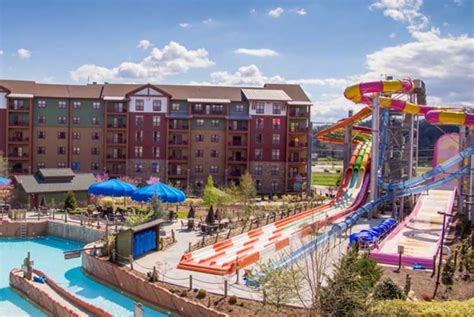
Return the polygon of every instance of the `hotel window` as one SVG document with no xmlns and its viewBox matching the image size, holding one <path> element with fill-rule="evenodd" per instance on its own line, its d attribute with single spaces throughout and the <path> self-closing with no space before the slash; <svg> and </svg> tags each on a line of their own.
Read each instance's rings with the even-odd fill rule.
<svg viewBox="0 0 474 317">
<path fill-rule="evenodd" d="M 273 114 L 281 114 L 282 110 L 282 104 L 280 103 L 273 103 Z"/>
<path fill-rule="evenodd" d="M 279 174 L 279 166 L 275 165 L 272 165 L 271 169 L 271 173 L 274 177 L 275 176 Z"/>
<path fill-rule="evenodd" d="M 99 118 L 95 117 L 92 117 L 92 125 L 99 125 L 100 123 L 100 122 Z"/>
<path fill-rule="evenodd" d="M 219 142 L 219 135 L 212 135 L 211 138 L 211 142 Z"/>
<path fill-rule="evenodd" d="M 38 117 L 38 123 L 42 124 L 46 123 L 46 116 L 42 115 L 41 115 L 39 116 Z"/>
<path fill-rule="evenodd" d="M 272 144 L 280 144 L 280 134 L 273 134 L 272 137 Z"/>
<path fill-rule="evenodd" d="M 219 127 L 220 123 L 219 120 L 217 120 L 213 119 L 212 121 L 211 119 L 211 126 L 214 127 Z"/>
<path fill-rule="evenodd" d="M 13 108 L 16 109 L 22 108 L 24 105 L 23 100 L 19 100 L 15 99 L 14 101 L 13 99 Z"/>
<path fill-rule="evenodd" d="M 255 160 L 259 160 L 259 161 L 263 160 L 263 149 L 255 149 Z"/>
<path fill-rule="evenodd" d="M 281 119 L 279 119 L 275 118 L 277 119 L 272 119 L 272 123 L 273 129 L 280 129 L 281 123 Z"/>
<path fill-rule="evenodd" d="M 72 162 L 72 169 L 75 170 L 80 170 L 80 163 L 78 162 Z"/>
<path fill-rule="evenodd" d="M 203 108 L 202 104 L 195 104 L 194 107 L 194 111 L 199 112 L 200 112 L 204 109 Z"/>
<path fill-rule="evenodd" d="M 76 140 L 79 140 L 81 137 L 81 133 L 79 132 L 73 132 L 73 134 L 72 138 Z"/>
<path fill-rule="evenodd" d="M 80 124 L 80 120 L 81 118 L 77 116 L 74 116 L 73 119 L 73 124 Z"/>
<path fill-rule="evenodd" d="M 66 139 L 66 132 L 58 132 L 57 137 L 59 139 Z"/>
<path fill-rule="evenodd" d="M 153 134 L 153 140 L 156 142 L 160 142 L 160 132 L 158 131 L 154 131 Z"/>
<path fill-rule="evenodd" d="M 144 135 L 144 131 L 136 131 L 135 134 L 135 141 L 141 142 L 142 140 L 143 142 Z"/>
<path fill-rule="evenodd" d="M 197 119 L 196 121 L 196 125 L 199 126 L 204 126 L 204 120 L 202 119 Z"/>
<path fill-rule="evenodd" d="M 38 131 L 37 138 L 40 139 L 46 139 L 46 133 L 43 131 Z"/>
<path fill-rule="evenodd" d="M 93 102 L 92 105 L 93 110 L 100 110 L 100 106 L 101 106 L 100 102 Z"/>
<path fill-rule="evenodd" d="M 236 112 L 244 112 L 244 106 L 242 105 L 236 105 Z"/>
<path fill-rule="evenodd" d="M 210 172 L 213 173 L 218 173 L 218 166 L 216 165 L 211 165 L 210 168 Z"/>
<path fill-rule="evenodd" d="M 158 147 L 153 147 L 152 149 L 153 157 L 155 158 L 159 158 L 160 156 L 160 148 Z"/>
<path fill-rule="evenodd" d="M 152 169 L 152 173 L 159 173 L 160 171 L 160 167 L 159 162 L 152 162 L 151 169 Z"/>
<path fill-rule="evenodd" d="M 257 180 L 256 179 L 255 184 L 257 190 L 261 190 L 262 188 L 262 184 L 261 180 Z"/>
<path fill-rule="evenodd" d="M 180 109 L 180 104 L 178 103 L 173 103 L 172 106 L 172 111 L 179 111 Z"/>
<path fill-rule="evenodd" d="M 136 111 L 144 111 L 144 100 L 142 99 L 138 99 L 135 101 L 135 105 Z"/>
<path fill-rule="evenodd" d="M 256 121 L 256 128 L 261 129 L 264 127 L 264 122 L 263 118 L 257 118 Z"/>
<path fill-rule="evenodd" d="M 153 111 L 158 112 L 162 111 L 161 110 L 161 100 L 153 100 L 153 105 L 152 103 L 153 109 Z"/>
<path fill-rule="evenodd" d="M 91 139 L 94 140 L 99 140 L 100 138 L 99 133 L 97 132 L 92 132 L 91 135 Z"/>
<path fill-rule="evenodd" d="M 135 117 L 135 122 L 136 126 L 143 126 L 144 122 L 144 117 L 141 115 Z"/>
<path fill-rule="evenodd" d="M 211 108 L 212 112 L 215 113 L 223 113 L 224 109 L 224 106 L 222 105 L 212 105 Z"/>
<path fill-rule="evenodd" d="M 66 167 L 66 163 L 64 162 L 58 162 L 57 165 L 58 168 L 65 168 Z"/>
<path fill-rule="evenodd" d="M 159 127 L 161 122 L 161 117 L 159 116 L 153 116 L 152 121 L 152 125 L 155 127 Z"/>
<path fill-rule="evenodd" d="M 141 172 L 143 168 L 143 164 L 141 163 L 135 163 L 135 172 Z"/>
<path fill-rule="evenodd" d="M 57 118 L 58 124 L 65 124 L 66 122 L 66 117 L 64 116 L 60 116 Z"/>
<path fill-rule="evenodd" d="M 195 172 L 198 173 L 202 173 L 203 171 L 203 165 L 196 165 L 195 168 Z"/>
<path fill-rule="evenodd" d="M 280 158 L 280 151 L 279 149 L 275 149 L 273 150 L 272 151 L 272 160 L 279 160 Z"/>
<path fill-rule="evenodd" d="M 276 180 L 272 180 L 271 185 L 272 192 L 273 191 L 278 191 L 279 189 L 279 182 Z"/>
<path fill-rule="evenodd" d="M 44 100 L 38 100 L 37 104 L 38 108 L 45 108 L 46 106 L 46 101 Z"/>
<path fill-rule="evenodd" d="M 195 138 L 196 142 L 203 142 L 204 140 L 204 135 L 200 134 L 196 135 Z"/>
<path fill-rule="evenodd" d="M 263 103 L 257 102 L 256 105 L 256 114 L 264 114 L 264 112 L 265 104 Z"/>
<path fill-rule="evenodd" d="M 77 101 L 74 101 L 73 104 L 73 108 L 76 109 L 80 109 L 81 107 L 81 102 Z"/>
<path fill-rule="evenodd" d="M 95 148 L 91 148 L 91 155 L 99 155 L 100 151 L 99 148 L 93 147 Z"/>
<path fill-rule="evenodd" d="M 46 154 L 46 148 L 44 147 L 38 147 L 37 150 L 37 154 Z"/>
<path fill-rule="evenodd" d="M 134 153 L 135 153 L 135 157 L 137 158 L 141 158 L 143 155 L 143 146 L 135 146 Z"/>
<path fill-rule="evenodd" d="M 66 109 L 67 106 L 67 102 L 65 101 L 59 101 L 58 104 L 58 109 Z"/>
<path fill-rule="evenodd" d="M 117 113 L 125 112 L 124 109 L 124 104 L 120 102 L 117 102 L 113 104 L 113 112 L 119 112 Z"/>
<path fill-rule="evenodd" d="M 64 155 L 66 154 L 65 147 L 58 147 L 57 150 L 57 154 L 60 155 Z"/>
<path fill-rule="evenodd" d="M 263 167 L 260 165 L 256 165 L 255 168 L 255 175 L 261 175 L 262 173 Z"/>
<path fill-rule="evenodd" d="M 216 150 L 211 150 L 210 155 L 210 157 L 215 158 L 216 158 L 220 155 L 218 155 L 218 151 Z"/>
<path fill-rule="evenodd" d="M 80 155 L 80 147 L 73 147 L 73 154 L 76 155 Z"/>
<path fill-rule="evenodd" d="M 37 165 L 38 170 L 39 169 L 44 168 L 46 167 L 45 163 L 41 162 L 38 162 Z"/>
<path fill-rule="evenodd" d="M 262 144 L 263 140 L 263 135 L 259 133 L 260 134 L 256 134 L 255 139 L 256 144 Z"/>
<path fill-rule="evenodd" d="M 91 164 L 91 170 L 95 171 L 99 170 L 100 166 L 99 168 L 99 163 L 94 162 L 92 163 Z"/>
<path fill-rule="evenodd" d="M 204 151 L 202 150 L 196 150 L 195 154 L 197 158 L 198 157 L 203 157 L 204 155 Z"/>
</svg>

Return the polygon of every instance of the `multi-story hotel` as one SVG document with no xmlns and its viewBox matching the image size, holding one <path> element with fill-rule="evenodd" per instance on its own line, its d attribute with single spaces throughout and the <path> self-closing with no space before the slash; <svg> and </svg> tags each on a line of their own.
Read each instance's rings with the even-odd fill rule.
<svg viewBox="0 0 474 317">
<path fill-rule="evenodd" d="M 247 170 L 253 175 L 259 193 L 281 193 L 298 190 L 307 181 L 308 143 L 310 139 L 310 100 L 299 85 L 269 84 L 256 88 L 205 86 L 134 84 L 108 84 L 68 85 L 42 84 L 31 81 L 0 80 L 0 150 L 8 159 L 8 168 L 10 174 L 25 174 L 34 173 L 41 167 L 70 167 L 77 172 L 108 173 L 113 176 L 125 175 L 146 179 L 153 175 L 165 181 L 196 190 L 201 189 L 208 175 L 212 175 L 217 185 L 223 185 L 238 181 L 241 175 Z"/>
</svg>

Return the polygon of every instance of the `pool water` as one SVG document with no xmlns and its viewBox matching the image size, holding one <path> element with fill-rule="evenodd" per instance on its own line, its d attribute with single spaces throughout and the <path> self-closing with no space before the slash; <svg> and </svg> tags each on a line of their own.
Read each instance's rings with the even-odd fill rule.
<svg viewBox="0 0 474 317">
<path fill-rule="evenodd" d="M 4 317 L 35 316 L 46 316 L 43 312 L 9 287 L 9 273 L 12 268 L 21 268 L 24 259 L 29 251 L 34 262 L 34 267 L 42 271 L 53 279 L 61 286 L 82 299 L 99 307 L 116 316 L 133 316 L 135 301 L 115 290 L 95 281 L 81 271 L 81 258 L 64 260 L 63 251 L 81 248 L 83 245 L 74 242 L 53 237 L 42 237 L 30 239 L 0 239 L 0 316 Z M 145 316 L 168 316 L 172 313 L 156 310 L 145 306 Z"/>
</svg>

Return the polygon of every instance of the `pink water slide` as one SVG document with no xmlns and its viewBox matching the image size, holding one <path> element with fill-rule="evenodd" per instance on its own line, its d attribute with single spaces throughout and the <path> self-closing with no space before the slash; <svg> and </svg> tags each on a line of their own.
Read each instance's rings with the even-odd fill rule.
<svg viewBox="0 0 474 317">
<path fill-rule="evenodd" d="M 404 251 L 402 258 L 402 265 L 406 266 L 410 266 L 416 263 L 421 265 L 428 269 L 433 269 L 434 261 L 440 247 L 443 218 L 438 212 L 452 213 L 456 193 L 456 189 L 451 190 L 432 190 L 420 196 L 414 209 L 410 216 L 397 226 L 395 230 L 380 243 L 376 249 L 371 252 L 370 257 L 380 263 L 394 265 L 398 265 L 399 259 L 398 246 L 404 246 Z M 446 227 L 450 224 L 447 222 Z"/>
</svg>

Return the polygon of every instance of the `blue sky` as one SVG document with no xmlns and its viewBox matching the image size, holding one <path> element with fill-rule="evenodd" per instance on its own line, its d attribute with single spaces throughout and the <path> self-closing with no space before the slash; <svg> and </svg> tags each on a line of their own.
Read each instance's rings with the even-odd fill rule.
<svg viewBox="0 0 474 317">
<path fill-rule="evenodd" d="M 104 0 L 100 1 L 18 0 L 0 0 L 0 78 L 34 80 L 41 82 L 85 83 L 89 80 L 116 82 L 190 83 L 236 85 L 260 85 L 264 82 L 289 82 L 302 84 L 315 104 L 313 108 L 313 120 L 334 120 L 343 116 L 352 105 L 343 99 L 342 92 L 346 85 L 365 80 L 378 80 L 382 74 L 425 79 L 431 103 L 474 106 L 474 40 L 474 0 L 324 0 L 302 1 L 158 1 Z"/>
</svg>

